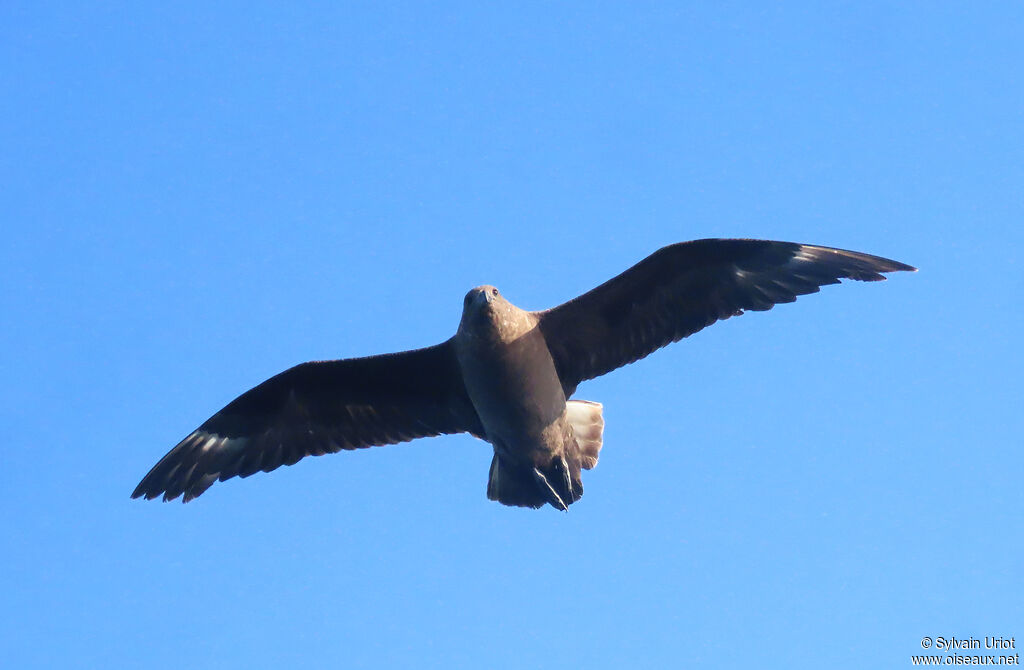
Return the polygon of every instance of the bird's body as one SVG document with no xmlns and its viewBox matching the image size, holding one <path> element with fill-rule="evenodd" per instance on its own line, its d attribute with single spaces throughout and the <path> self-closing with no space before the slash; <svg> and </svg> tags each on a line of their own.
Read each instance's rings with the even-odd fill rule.
<svg viewBox="0 0 1024 670">
<path fill-rule="evenodd" d="M 582 381 L 607 373 L 720 320 L 751 310 L 764 310 L 845 278 L 868 281 L 885 279 L 880 273 L 914 268 L 885 258 L 825 247 L 755 240 L 702 240 L 668 246 L 590 292 L 550 310 L 530 313 L 511 304 L 493 286 L 480 286 L 466 294 L 462 318 L 455 336 L 434 347 L 367 358 L 305 363 L 285 371 L 241 395 L 179 443 L 144 477 L 132 497 L 173 499 L 183 494 L 186 502 L 204 492 L 213 482 L 292 464 L 305 456 L 398 442 L 445 433 L 468 432 L 491 443 L 494 451 L 487 487 L 488 498 L 513 506 L 540 507 L 547 503 L 564 511 L 583 494 L 581 471 L 596 465 L 602 444 L 603 417 L 600 404 L 570 399 Z"/>
<path fill-rule="evenodd" d="M 493 499 L 517 504 L 525 495 L 529 506 L 541 506 L 545 501 L 563 510 L 582 495 L 580 450 L 568 417 L 566 397 L 536 314 L 518 308 L 505 300 L 494 286 L 481 286 L 469 292 L 465 300 L 463 317 L 455 337 L 458 362 L 467 392 L 495 452 L 487 494 Z M 543 497 L 526 495 L 537 490 L 543 492 Z"/>
</svg>

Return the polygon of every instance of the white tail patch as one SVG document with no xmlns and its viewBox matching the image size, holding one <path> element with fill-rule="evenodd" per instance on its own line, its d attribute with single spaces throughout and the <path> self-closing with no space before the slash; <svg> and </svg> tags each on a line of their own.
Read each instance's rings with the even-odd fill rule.
<svg viewBox="0 0 1024 670">
<path fill-rule="evenodd" d="M 578 400 L 568 400 L 567 404 L 567 418 L 571 426 L 581 453 L 581 467 L 590 470 L 597 464 L 602 445 L 604 422 L 602 414 L 603 406 L 597 402 Z"/>
</svg>

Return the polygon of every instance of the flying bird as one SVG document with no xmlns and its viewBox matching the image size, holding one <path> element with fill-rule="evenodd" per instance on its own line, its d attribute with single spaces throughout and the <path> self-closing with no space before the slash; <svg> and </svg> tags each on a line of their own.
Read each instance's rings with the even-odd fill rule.
<svg viewBox="0 0 1024 670">
<path fill-rule="evenodd" d="M 636 361 L 711 324 L 748 311 L 763 311 L 842 280 L 883 281 L 882 273 L 916 270 L 909 265 L 867 254 L 819 246 L 763 240 L 707 239 L 666 246 L 597 288 L 546 311 L 525 311 L 512 304 L 492 285 L 479 286 L 466 293 L 459 329 L 448 341 L 427 348 L 363 358 L 308 362 L 288 369 L 240 395 L 176 445 L 142 480 L 131 497 L 193 500 L 216 482 L 294 464 L 304 457 L 465 431 L 493 445 L 493 451 L 486 496 L 505 505 L 538 508 L 548 504 L 563 511 L 583 496 L 581 471 L 596 466 L 602 445 L 602 406 L 594 401 L 570 400 L 580 383 Z"/>
</svg>

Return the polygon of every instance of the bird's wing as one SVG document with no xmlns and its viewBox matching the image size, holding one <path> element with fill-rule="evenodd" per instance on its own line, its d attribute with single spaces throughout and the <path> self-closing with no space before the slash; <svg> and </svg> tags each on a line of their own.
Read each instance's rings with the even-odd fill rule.
<svg viewBox="0 0 1024 670">
<path fill-rule="evenodd" d="M 470 432 L 480 436 L 484 430 L 467 394 L 455 356 L 453 339 L 433 347 L 375 357 L 304 363 L 280 373 L 236 398 L 173 448 L 144 478 L 131 497 L 174 499 L 184 493 L 184 503 L 198 496 L 216 481 L 270 471 L 309 456 L 378 445 L 391 444 L 444 433 Z"/>
<path fill-rule="evenodd" d="M 884 280 L 882 273 L 916 268 L 891 260 L 866 254 L 818 246 L 759 240 L 707 239 L 666 246 L 619 275 L 587 293 L 549 310 L 536 313 L 567 396 L 578 384 L 645 357 L 660 348 L 692 334 L 717 321 L 742 314 L 744 310 L 767 310 L 776 304 L 794 301 L 798 295 L 817 292 L 822 285 L 838 283 L 843 278 L 865 281 Z"/>
</svg>

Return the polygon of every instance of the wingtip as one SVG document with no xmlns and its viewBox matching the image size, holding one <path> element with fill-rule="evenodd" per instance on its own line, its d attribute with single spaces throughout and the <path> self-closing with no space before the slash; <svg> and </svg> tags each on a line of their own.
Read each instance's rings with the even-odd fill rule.
<svg viewBox="0 0 1024 670">
<path fill-rule="evenodd" d="M 918 268 L 914 266 L 896 261 L 889 260 L 893 268 L 883 270 L 883 272 L 905 271 L 908 272 L 917 272 Z"/>
<path fill-rule="evenodd" d="M 847 249 L 800 243 L 775 243 L 795 248 L 795 255 L 798 259 L 809 260 L 826 260 L 838 256 L 846 259 L 854 265 L 853 269 L 863 271 L 865 275 L 874 275 L 874 277 L 861 279 L 860 277 L 852 276 L 848 278 L 870 281 L 879 281 L 881 273 L 888 273 L 898 271 L 917 272 L 916 267 L 885 257 Z"/>
<path fill-rule="evenodd" d="M 134 500 L 140 498 L 151 499 L 152 497 L 149 493 L 148 489 L 145 485 L 145 479 L 132 491 L 130 498 Z"/>
<path fill-rule="evenodd" d="M 144 481 L 132 492 L 130 499 L 135 500 L 140 498 L 149 501 L 162 497 L 162 502 L 170 502 L 178 498 L 181 494 L 170 496 L 163 488 L 157 489 L 151 489 L 145 486 L 146 482 Z M 188 502 L 196 496 L 188 497 L 183 498 L 183 502 Z"/>
</svg>

